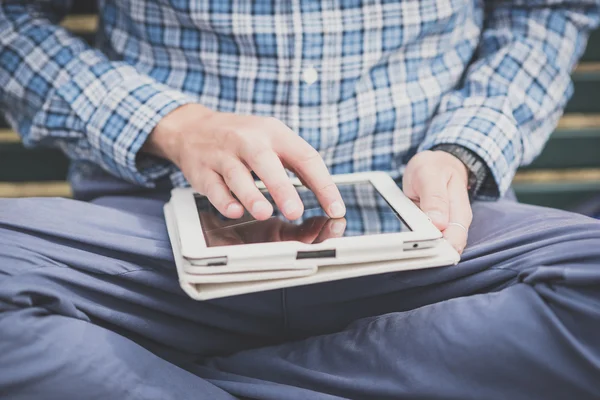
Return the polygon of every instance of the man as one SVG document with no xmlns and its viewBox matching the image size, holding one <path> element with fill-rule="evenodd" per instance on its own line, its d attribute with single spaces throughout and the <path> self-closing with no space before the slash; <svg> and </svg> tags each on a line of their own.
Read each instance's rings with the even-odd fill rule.
<svg viewBox="0 0 600 400">
<path fill-rule="evenodd" d="M 470 203 L 469 199 L 500 199 L 507 191 L 518 166 L 533 160 L 552 131 L 572 90 L 569 76 L 599 18 L 599 2 L 590 0 L 480 1 L 471 0 L 213 1 L 108 0 L 101 3 L 98 49 L 92 49 L 57 25 L 70 8 L 67 0 L 3 1 L 0 7 L 0 106 L 26 144 L 60 147 L 73 161 L 70 178 L 77 197 L 89 200 L 3 200 L 0 204 L 0 393 L 6 398 L 260 399 L 419 398 L 529 399 L 596 398 L 600 397 L 600 224 L 586 217 L 504 201 Z M 290 219 L 301 215 L 302 205 L 287 179 L 284 167 L 303 178 L 332 218 L 344 215 L 344 206 L 329 174 L 382 169 L 403 183 L 403 189 L 425 211 L 458 251 L 466 250 L 459 266 L 368 277 L 203 302 L 189 300 L 179 290 L 160 208 L 171 186 L 189 182 L 224 214 L 235 219 L 246 209 L 262 220 L 273 211 L 253 185 L 251 171 L 265 181 L 279 207 Z"/>
</svg>

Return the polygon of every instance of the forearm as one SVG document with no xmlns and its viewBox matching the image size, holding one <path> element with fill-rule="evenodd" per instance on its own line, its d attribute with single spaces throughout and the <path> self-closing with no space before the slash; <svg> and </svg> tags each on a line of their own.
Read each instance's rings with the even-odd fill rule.
<svg viewBox="0 0 600 400">
<path fill-rule="evenodd" d="M 176 165 L 180 165 L 180 154 L 183 141 L 181 136 L 185 134 L 190 125 L 199 121 L 205 124 L 214 112 L 208 108 L 198 104 L 181 106 L 181 111 L 186 108 L 193 108 L 193 113 L 182 112 L 178 113 L 172 112 L 163 118 L 158 125 L 154 128 L 142 147 L 141 151 L 172 162 Z M 194 117 L 193 121 L 185 119 Z"/>
<path fill-rule="evenodd" d="M 516 1 L 490 2 L 485 26 L 476 60 L 472 63 L 461 87 L 445 96 L 431 125 L 426 140 L 422 143 L 421 150 L 429 149 L 441 144 L 451 143 L 465 147 L 483 159 L 490 170 L 489 179 L 482 184 L 479 196 L 493 198 L 503 194 L 509 187 L 518 166 L 531 162 L 541 150 L 557 122 L 572 91 L 570 74 L 584 49 L 589 30 L 596 26 L 598 15 L 598 2 L 538 1 Z"/>
<path fill-rule="evenodd" d="M 14 128 L 20 133 L 25 144 L 31 146 L 41 144 L 61 148 L 72 158 L 92 161 L 115 175 L 140 184 L 151 186 L 153 180 L 170 171 L 165 163 L 146 163 L 138 157 L 139 150 L 158 121 L 172 110 L 191 101 L 188 97 L 139 73 L 132 67 L 123 63 L 110 61 L 100 52 L 89 47 L 86 43 L 71 35 L 57 24 L 67 6 L 58 0 L 44 6 L 33 2 L 2 2 L 0 8 L 0 104 Z"/>
</svg>

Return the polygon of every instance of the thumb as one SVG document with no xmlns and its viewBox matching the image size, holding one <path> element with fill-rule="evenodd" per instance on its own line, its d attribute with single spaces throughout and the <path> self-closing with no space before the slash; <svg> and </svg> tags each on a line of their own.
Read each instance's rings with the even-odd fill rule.
<svg viewBox="0 0 600 400">
<path fill-rule="evenodd" d="M 412 185 L 416 186 L 421 208 L 431 220 L 438 229 L 443 231 L 447 228 L 449 220 L 449 201 L 447 183 L 440 174 L 434 174 L 420 175 Z"/>
</svg>

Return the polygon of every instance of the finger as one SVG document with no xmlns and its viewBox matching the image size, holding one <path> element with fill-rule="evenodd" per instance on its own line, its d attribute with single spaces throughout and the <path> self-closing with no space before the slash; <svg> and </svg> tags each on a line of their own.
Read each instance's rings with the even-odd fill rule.
<svg viewBox="0 0 600 400">
<path fill-rule="evenodd" d="M 340 193 L 319 153 L 305 141 L 291 132 L 290 135 L 283 136 L 283 139 L 275 141 L 274 146 L 275 150 L 284 161 L 295 173 L 302 182 L 313 191 L 323 208 L 331 218 L 340 218 L 344 216 L 346 211 L 344 203 Z"/>
<path fill-rule="evenodd" d="M 468 230 L 472 220 L 472 212 L 467 189 L 464 183 L 458 179 L 452 178 L 448 185 L 448 193 L 450 201 L 449 208 L 449 223 L 447 227 L 443 232 L 444 236 L 460 254 L 466 246 L 468 237 Z"/>
<path fill-rule="evenodd" d="M 420 207 L 428 216 L 436 227 L 442 231 L 447 228 L 449 216 L 448 180 L 443 173 L 423 167 L 420 171 L 416 171 L 415 181 L 412 184 L 419 197 Z"/>
<path fill-rule="evenodd" d="M 308 185 L 304 180 L 297 172 L 293 167 L 289 165 L 290 164 L 284 161 L 286 160 L 282 160 L 282 162 L 285 168 L 293 173 L 298 179 L 302 185 L 303 186 L 308 188 Z"/>
<path fill-rule="evenodd" d="M 264 220 L 269 218 L 273 212 L 273 208 L 256 186 L 256 185 L 249 171 L 243 163 L 236 159 L 227 159 L 221 161 L 218 172 L 220 172 L 226 184 L 229 188 L 237 197 L 243 205 L 252 215 L 256 220 Z"/>
<path fill-rule="evenodd" d="M 219 174 L 211 170 L 205 170 L 202 174 L 202 181 L 197 184 L 200 189 L 200 193 L 206 196 L 214 207 L 224 216 L 233 219 L 240 218 L 244 212 L 242 205 L 233 197 L 229 189 Z"/>
<path fill-rule="evenodd" d="M 290 220 L 298 219 L 303 214 L 303 205 L 297 192 L 287 174 L 281 161 L 275 152 L 268 148 L 258 149 L 248 146 L 242 154 L 244 160 L 264 183 L 276 204 L 286 218 Z"/>
</svg>

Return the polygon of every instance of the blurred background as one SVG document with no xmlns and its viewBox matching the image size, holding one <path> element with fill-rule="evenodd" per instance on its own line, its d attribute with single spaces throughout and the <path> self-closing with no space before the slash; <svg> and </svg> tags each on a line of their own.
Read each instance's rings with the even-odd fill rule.
<svg viewBox="0 0 600 400">
<path fill-rule="evenodd" d="M 575 92 L 560 123 L 543 152 L 534 164 L 520 170 L 513 183 L 513 187 L 520 202 L 565 209 L 600 218 L 600 30 L 591 35 L 586 53 L 573 75 Z M 71 197 L 71 191 L 66 179 L 68 161 L 59 151 L 47 149 L 25 149 L 21 143 L 19 137 L 0 116 L 0 197 L 47 196 Z M 94 0 L 74 2 L 72 13 L 61 25 L 93 44 L 97 22 Z"/>
</svg>

